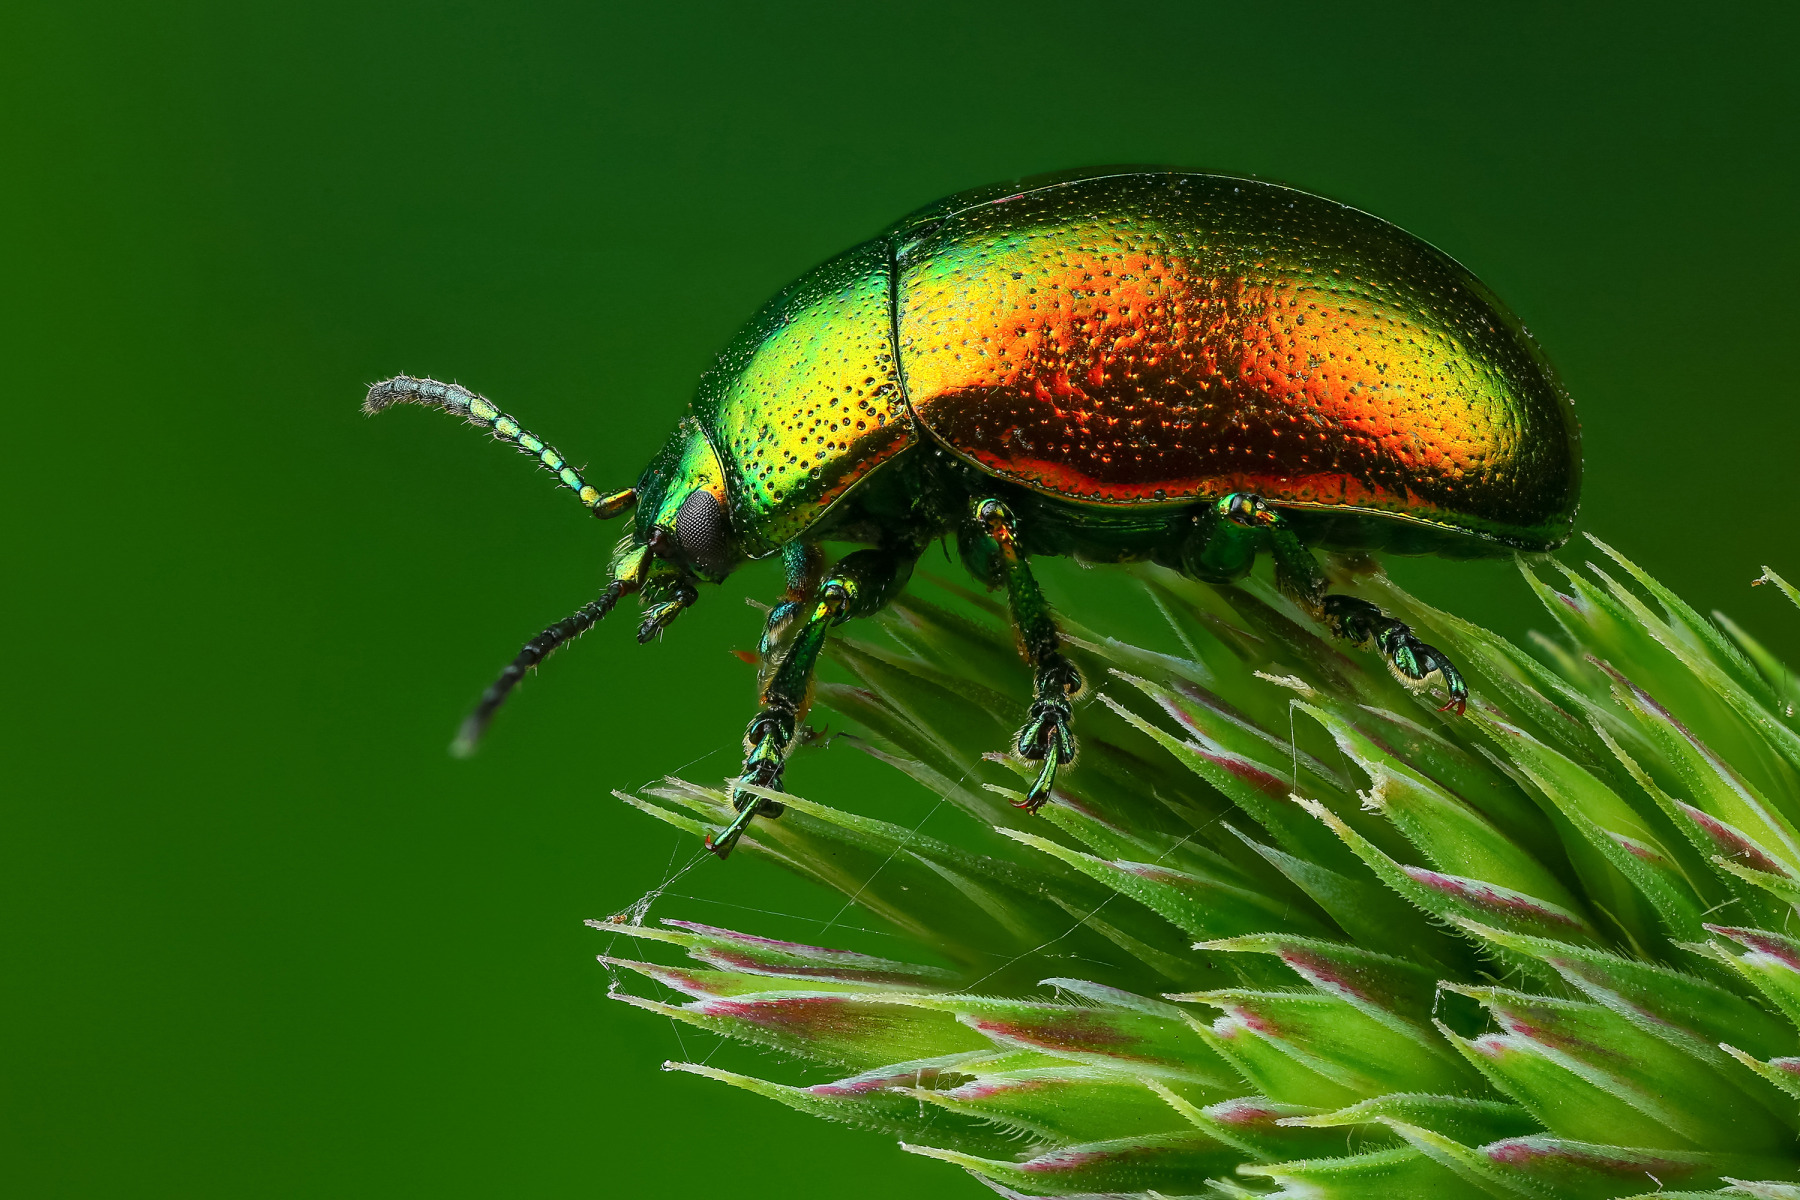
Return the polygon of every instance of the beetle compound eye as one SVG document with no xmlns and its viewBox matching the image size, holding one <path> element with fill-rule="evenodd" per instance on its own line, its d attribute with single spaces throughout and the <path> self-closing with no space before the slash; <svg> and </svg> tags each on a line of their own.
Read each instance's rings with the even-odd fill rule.
<svg viewBox="0 0 1800 1200">
<path fill-rule="evenodd" d="M 684 501 L 676 516 L 676 537 L 683 554 L 693 566 L 708 574 L 723 575 L 728 570 L 727 535 L 727 518 L 715 497 L 710 491 L 696 490 Z"/>
</svg>

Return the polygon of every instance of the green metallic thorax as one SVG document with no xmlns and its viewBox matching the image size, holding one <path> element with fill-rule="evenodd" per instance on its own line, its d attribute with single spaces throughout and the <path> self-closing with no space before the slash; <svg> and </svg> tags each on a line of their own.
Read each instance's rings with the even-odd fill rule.
<svg viewBox="0 0 1800 1200">
<path fill-rule="evenodd" d="M 864 244 L 816 268 L 771 300 L 738 336 L 702 380 L 691 411 L 717 453 L 729 487 L 728 511 L 741 547 L 752 557 L 764 557 L 814 526 L 826 510 L 875 467 L 907 446 L 912 436 L 893 351 L 888 251 L 884 240 Z"/>
</svg>

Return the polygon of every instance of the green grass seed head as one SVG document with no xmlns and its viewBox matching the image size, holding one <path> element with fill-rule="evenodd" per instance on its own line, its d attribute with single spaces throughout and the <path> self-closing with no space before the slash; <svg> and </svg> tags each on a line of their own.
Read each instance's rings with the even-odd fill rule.
<svg viewBox="0 0 1800 1200">
<path fill-rule="evenodd" d="M 1800 942 L 1789 931 L 1800 895 L 1800 742 L 1788 669 L 1729 620 L 1708 621 L 1597 539 L 1607 566 L 1561 573 L 1521 564 L 1558 630 L 1526 649 L 1411 598 L 1382 576 L 1360 575 L 1353 588 L 1424 631 L 1466 670 L 1474 696 L 1465 717 L 1446 716 L 1363 656 L 1346 655 L 1267 585 L 1214 590 L 1151 567 L 1138 575 L 1180 642 L 1174 655 L 1133 646 L 1070 622 L 1069 652 L 1088 681 L 1081 758 L 1039 817 L 1015 809 L 1032 770 L 993 751 L 1021 719 L 1019 667 L 1004 628 L 976 597 L 904 598 L 866 630 L 832 641 L 840 676 L 819 697 L 859 729 L 851 743 L 902 772 L 967 815 L 952 842 L 816 800 L 785 796 L 786 815 L 753 826 L 741 846 L 838 892 L 943 964 L 934 967 L 635 917 L 596 926 L 689 957 L 681 967 L 608 959 L 669 995 L 614 994 L 679 1021 L 820 1065 L 827 1082 L 779 1084 L 705 1065 L 670 1064 L 826 1118 L 868 1127 L 983 1178 L 1000 1195 L 1392 1197 L 1397 1195 L 1595 1197 L 1679 1193 L 1787 1195 L 1800 1170 Z M 625 799 L 690 834 L 718 828 L 733 814 L 723 790 L 669 780 Z"/>
</svg>

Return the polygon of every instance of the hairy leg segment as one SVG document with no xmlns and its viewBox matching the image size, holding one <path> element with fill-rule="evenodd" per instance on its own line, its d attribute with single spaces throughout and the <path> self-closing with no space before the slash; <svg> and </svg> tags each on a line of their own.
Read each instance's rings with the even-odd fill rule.
<svg viewBox="0 0 1800 1200">
<path fill-rule="evenodd" d="M 1016 738 L 1015 750 L 1024 760 L 1041 762 L 1041 768 L 1020 806 L 1035 814 L 1049 798 L 1059 768 L 1073 761 L 1078 747 L 1071 728 L 1073 703 L 1084 684 L 1079 669 L 1060 652 L 1061 640 L 1050 609 L 1023 553 L 1017 520 L 1005 504 L 995 498 L 976 501 L 972 514 L 976 537 L 963 554 L 978 579 L 1005 587 L 1012 622 L 1023 658 L 1034 668 L 1033 699 L 1026 722 Z"/>
<path fill-rule="evenodd" d="M 1265 529 L 1275 561 L 1278 587 L 1326 625 L 1333 635 L 1360 649 L 1373 649 L 1382 655 L 1392 670 L 1404 683 L 1422 685 L 1434 675 L 1440 677 L 1448 698 L 1439 711 L 1465 712 L 1469 689 L 1458 670 L 1441 651 L 1419 639 L 1409 626 L 1383 612 L 1377 605 L 1352 596 L 1326 593 L 1326 579 L 1311 552 L 1303 545 L 1282 516 L 1259 497 L 1238 492 L 1218 502 L 1220 515 L 1238 525 Z"/>
<path fill-rule="evenodd" d="M 765 668 L 760 687 L 760 709 L 745 731 L 746 756 L 739 782 L 771 790 L 780 790 L 786 759 L 809 699 L 815 667 L 830 627 L 879 611 L 902 589 L 918 553 L 870 548 L 845 556 L 811 588 L 809 577 L 815 574 L 817 557 L 797 555 L 791 565 L 789 598 L 771 612 L 762 643 L 766 649 L 780 645 L 779 653 Z M 733 788 L 732 799 L 738 815 L 717 836 L 707 838 L 707 847 L 722 858 L 727 856 L 755 815 L 778 816 L 781 805 Z"/>
</svg>

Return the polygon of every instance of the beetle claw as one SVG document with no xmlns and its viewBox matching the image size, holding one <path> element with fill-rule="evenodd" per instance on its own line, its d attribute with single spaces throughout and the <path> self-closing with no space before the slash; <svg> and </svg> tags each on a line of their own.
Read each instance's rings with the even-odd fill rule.
<svg viewBox="0 0 1800 1200">
<path fill-rule="evenodd" d="M 1446 702 L 1437 710 L 1440 712 L 1450 712 L 1459 717 L 1465 715 L 1469 698 L 1467 686 L 1460 673 L 1447 659 L 1433 650 L 1437 656 L 1438 668 L 1445 683 L 1447 694 Z"/>
<path fill-rule="evenodd" d="M 756 813 L 756 805 L 749 805 L 741 809 L 730 823 L 715 837 L 709 834 L 704 839 L 705 848 L 715 854 L 722 860 L 727 858 Z"/>
<path fill-rule="evenodd" d="M 739 784 L 747 784 L 777 791 L 781 786 L 782 765 L 761 759 L 731 786 L 729 796 L 737 815 L 716 837 L 709 834 L 704 839 L 705 847 L 722 859 L 727 858 L 753 818 L 760 816 L 771 818 L 777 817 L 785 811 L 785 806 L 778 802 L 740 791 Z"/>
<path fill-rule="evenodd" d="M 1051 699 L 1034 702 L 1029 720 L 1018 736 L 1016 750 L 1021 757 L 1029 761 L 1042 760 L 1042 767 L 1023 801 L 1015 802 L 1015 806 L 1034 814 L 1040 810 L 1049 798 L 1059 767 L 1072 761 L 1076 752 L 1076 743 L 1070 727 L 1071 713 L 1066 699 Z"/>
<path fill-rule="evenodd" d="M 1045 757 L 1041 768 L 1032 786 L 1023 800 L 1014 802 L 1014 806 L 1022 809 L 1035 816 L 1048 800 L 1054 784 L 1059 763 L 1057 755 L 1052 754 Z"/>
<path fill-rule="evenodd" d="M 1444 654 L 1435 647 L 1417 640 L 1408 630 L 1404 637 L 1409 644 L 1406 648 L 1408 666 L 1402 670 L 1411 679 L 1422 682 L 1435 673 L 1442 679 L 1447 694 L 1445 703 L 1436 711 L 1451 712 L 1459 717 L 1465 714 L 1468 700 L 1468 688 L 1460 673 Z"/>
<path fill-rule="evenodd" d="M 1447 695 L 1446 703 L 1437 711 L 1464 715 L 1467 706 L 1468 688 L 1459 671 L 1439 649 L 1420 640 L 1410 626 L 1386 614 L 1369 602 L 1353 597 L 1333 594 L 1325 597 L 1321 605 L 1326 624 L 1336 636 L 1360 649 L 1371 646 L 1382 655 L 1397 678 L 1410 687 L 1422 685 L 1435 674 L 1442 679 Z"/>
</svg>

